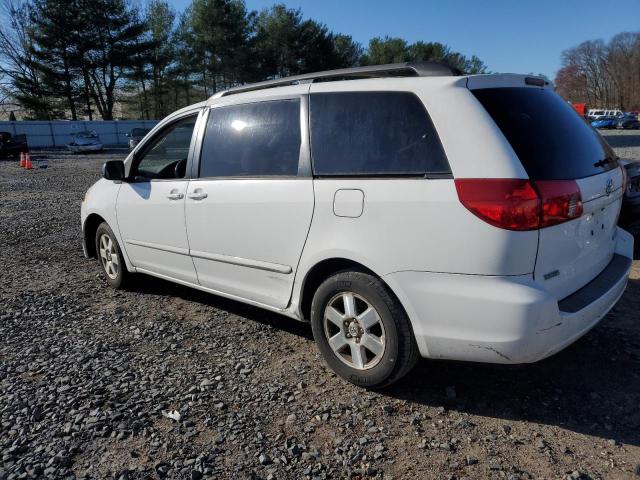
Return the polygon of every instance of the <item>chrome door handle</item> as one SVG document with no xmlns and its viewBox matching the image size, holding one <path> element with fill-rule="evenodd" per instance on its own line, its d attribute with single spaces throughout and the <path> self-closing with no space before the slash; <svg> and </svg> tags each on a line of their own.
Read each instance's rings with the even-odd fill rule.
<svg viewBox="0 0 640 480">
<path fill-rule="evenodd" d="M 184 198 L 184 194 L 182 193 L 169 193 L 167 196 L 168 199 L 173 200 L 179 200 Z"/>
<path fill-rule="evenodd" d="M 198 200 L 202 200 L 208 197 L 207 193 L 200 189 L 196 189 L 191 193 L 187 195 L 189 199 Z"/>
</svg>

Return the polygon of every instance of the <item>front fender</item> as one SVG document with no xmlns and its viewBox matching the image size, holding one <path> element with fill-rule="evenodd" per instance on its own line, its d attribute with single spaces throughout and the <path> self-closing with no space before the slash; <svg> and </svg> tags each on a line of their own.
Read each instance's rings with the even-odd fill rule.
<svg viewBox="0 0 640 480">
<path fill-rule="evenodd" d="M 87 192 L 81 206 L 81 222 L 83 235 L 83 239 L 87 238 L 87 226 L 92 222 L 88 221 L 93 218 L 99 217 L 108 224 L 114 234 L 119 245 L 128 270 L 132 272 L 135 270 L 128 256 L 120 230 L 118 225 L 116 207 L 118 194 L 122 183 L 101 179 L 92 186 Z"/>
</svg>

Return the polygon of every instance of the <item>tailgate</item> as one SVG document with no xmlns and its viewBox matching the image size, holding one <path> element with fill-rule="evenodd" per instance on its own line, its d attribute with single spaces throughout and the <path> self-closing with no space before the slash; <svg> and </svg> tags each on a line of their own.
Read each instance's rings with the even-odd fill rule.
<svg viewBox="0 0 640 480">
<path fill-rule="evenodd" d="M 580 218 L 540 230 L 538 254 L 534 274 L 535 280 L 558 299 L 562 299 L 584 286 L 604 270 L 613 257 L 617 222 L 623 197 L 623 179 L 621 169 L 617 168 L 609 172 L 577 180 L 582 196 L 584 213 Z"/>
<path fill-rule="evenodd" d="M 574 182 L 581 195 L 583 213 L 578 218 L 568 217 L 556 225 L 543 227 L 539 231 L 538 253 L 534 269 L 535 280 L 559 300 L 566 297 L 587 284 L 603 271 L 614 255 L 616 227 L 623 196 L 623 174 L 616 155 L 600 135 L 565 101 L 545 84 L 528 77 L 513 75 L 470 77 L 468 85 L 474 95 L 487 111 L 511 146 L 531 180 L 535 182 Z"/>
</svg>

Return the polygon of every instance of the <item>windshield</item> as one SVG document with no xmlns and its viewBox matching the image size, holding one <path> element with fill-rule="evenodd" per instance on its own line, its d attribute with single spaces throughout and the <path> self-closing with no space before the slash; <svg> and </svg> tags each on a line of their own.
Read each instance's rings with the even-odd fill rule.
<svg viewBox="0 0 640 480">
<path fill-rule="evenodd" d="M 617 157 L 611 148 L 597 132 L 590 126 L 558 95 L 547 89 L 520 87 L 512 88 L 494 88 L 473 90 L 472 92 L 488 112 L 511 145 L 531 179 L 542 180 L 569 179 L 578 179 L 608 171 L 618 166 Z"/>
</svg>

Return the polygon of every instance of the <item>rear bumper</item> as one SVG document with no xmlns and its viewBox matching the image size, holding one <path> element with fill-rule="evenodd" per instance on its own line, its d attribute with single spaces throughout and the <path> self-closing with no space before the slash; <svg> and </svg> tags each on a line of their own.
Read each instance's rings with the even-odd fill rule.
<svg viewBox="0 0 640 480">
<path fill-rule="evenodd" d="M 398 296 L 410 317 L 421 355 L 425 357 L 492 363 L 529 363 L 543 359 L 565 348 L 593 328 L 611 309 L 624 293 L 630 268 L 633 248 L 633 236 L 619 229 L 615 256 L 605 270 L 589 284 L 560 302 L 532 280 L 532 276 L 493 277 L 476 275 L 461 275 L 423 272 L 399 272 L 387 275 L 385 279 Z"/>
</svg>

